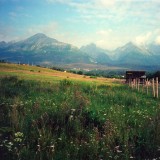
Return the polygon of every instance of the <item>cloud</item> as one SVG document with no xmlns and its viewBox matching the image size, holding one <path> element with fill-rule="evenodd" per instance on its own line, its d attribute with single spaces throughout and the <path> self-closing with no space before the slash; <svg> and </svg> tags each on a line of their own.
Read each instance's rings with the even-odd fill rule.
<svg viewBox="0 0 160 160">
<path fill-rule="evenodd" d="M 32 16 L 30 13 L 32 12 L 27 13 L 27 11 L 26 13 L 24 7 L 18 6 L 14 9 L 14 10 L 9 12 L 8 14 L 11 19 L 14 20 L 19 20 L 19 18 L 31 18 Z"/>
<path fill-rule="evenodd" d="M 133 41 L 134 42 L 138 45 L 143 45 L 151 43 L 153 43 L 153 42 L 157 44 L 160 44 L 160 29 L 156 29 L 151 31 L 145 33 L 145 34 L 140 35 L 136 37 L 135 38 Z"/>
<path fill-rule="evenodd" d="M 55 33 L 55 32 L 58 28 L 58 23 L 56 22 L 49 22 L 48 24 L 42 25 L 32 25 L 29 29 L 28 27 L 27 33 L 30 35 L 32 35 L 36 33 L 43 33 L 49 35 Z"/>
<path fill-rule="evenodd" d="M 45 0 L 49 3 L 60 3 L 69 4 L 67 3 L 72 1 L 71 0 Z"/>
<path fill-rule="evenodd" d="M 159 42 L 157 35 L 160 35 L 158 31 L 155 35 L 154 30 L 160 26 L 160 22 L 159 20 L 160 14 L 159 10 L 160 4 L 160 0 L 86 0 L 42 0 L 41 5 L 36 5 L 31 7 L 32 10 L 29 10 L 29 6 L 20 3 L 16 3 L 15 8 L 13 7 L 8 11 L 7 15 L 10 23 L 12 19 L 12 26 L 16 30 L 12 33 L 8 33 L 8 35 L 19 35 L 23 38 L 30 36 L 38 32 L 41 32 L 51 37 L 58 39 L 58 40 L 75 44 L 79 46 L 86 43 L 95 42 L 100 46 L 103 46 L 103 48 L 114 48 L 134 39 L 137 44 L 142 44 L 150 42 L 151 40 L 155 42 Z M 42 7 L 48 7 L 48 10 L 43 8 L 42 11 L 43 15 L 41 15 L 41 8 L 37 8 L 42 5 Z M 7 31 L 5 34 L 1 33 L 1 37 L 7 35 Z M 31 2 L 31 0 L 23 0 L 26 2 Z M 9 0 L 0 0 L 0 2 L 5 1 L 7 2 Z M 35 11 L 31 12 L 35 6 Z M 46 24 L 46 20 L 51 22 Z M 6 18 L 1 18 L 2 20 Z M 40 24 L 44 22 L 45 24 Z M 18 29 L 18 24 L 20 26 Z M 5 38 L 6 40 L 9 36 Z M 4 23 L 7 24 L 7 21 Z M 44 5 L 42 4 L 47 3 Z"/>
<path fill-rule="evenodd" d="M 120 46 L 125 44 L 126 42 L 124 39 L 123 41 L 121 37 L 121 40 L 118 38 L 122 36 L 118 34 L 121 34 L 117 31 L 110 28 L 107 29 L 102 29 L 97 31 L 94 38 L 96 45 L 102 48 L 112 50 Z M 126 36 L 124 35 L 123 35 L 124 37 Z"/>
<path fill-rule="evenodd" d="M 84 9 L 97 9 L 104 8 L 108 7 L 107 8 L 114 5 L 116 1 L 116 0 L 109 1 L 105 0 L 87 0 L 89 1 L 82 0 L 77 2 L 76 0 L 45 0 L 49 3 L 58 3 L 65 4 L 72 7 L 77 7 L 75 8 L 79 10 Z"/>
<path fill-rule="evenodd" d="M 17 13 L 15 12 L 9 12 L 9 16 L 12 18 L 17 17 Z"/>
<path fill-rule="evenodd" d="M 103 8 L 108 8 L 113 6 L 117 3 L 116 2 L 115 0 L 107 0 L 109 1 L 105 0 L 95 0 L 94 2 L 94 6 L 100 7 Z"/>
<path fill-rule="evenodd" d="M 113 21 L 116 23 L 122 22 L 128 18 L 129 21 L 132 21 L 133 18 L 140 19 L 145 19 L 144 22 L 145 22 L 153 16 L 153 12 L 159 13 L 158 10 L 159 9 L 156 5 L 158 4 L 158 0 L 152 0 L 148 1 L 144 0 L 87 0 L 89 1 L 83 0 L 46 0 L 47 2 L 52 3 L 58 3 L 63 4 L 70 7 L 78 12 L 79 15 L 77 15 L 77 20 L 81 21 L 78 16 L 85 17 L 83 18 L 88 18 L 88 17 L 93 20 L 98 20 L 96 19 L 103 20 L 108 20 Z M 157 18 L 156 18 L 153 23 L 157 22 Z M 159 14 L 157 17 L 159 18 Z"/>
<path fill-rule="evenodd" d="M 156 38 L 156 41 L 155 39 L 156 44 L 160 45 L 160 35 Z"/>
<path fill-rule="evenodd" d="M 134 41 L 135 41 L 136 44 L 140 45 L 145 44 L 149 42 L 153 34 L 151 33 L 153 32 L 150 32 L 146 33 L 147 34 L 137 36 Z"/>
<path fill-rule="evenodd" d="M 0 23 L 0 41 L 7 41 L 7 42 L 12 40 L 16 40 L 19 38 L 16 36 L 15 35 L 14 33 L 16 32 L 15 28 L 14 28 L 11 26 L 5 26 L 4 24 Z"/>
<path fill-rule="evenodd" d="M 116 49 L 116 48 L 121 46 L 125 44 L 125 43 L 120 41 L 115 38 L 117 37 L 110 38 L 109 36 L 108 38 L 100 39 L 95 42 L 95 44 L 99 47 L 106 49 L 112 50 Z"/>
<path fill-rule="evenodd" d="M 111 33 L 112 33 L 112 29 L 107 29 L 109 30 L 100 30 L 96 32 L 97 35 L 102 36 L 102 37 L 107 36 Z"/>
<path fill-rule="evenodd" d="M 98 47 L 106 48 L 110 48 L 111 47 L 107 45 L 107 41 L 105 40 L 99 40 L 95 42 Z"/>
<path fill-rule="evenodd" d="M 8 41 L 6 42 L 14 40 L 16 41 L 24 39 L 27 37 L 31 36 L 37 33 L 43 33 L 49 36 L 49 37 L 53 37 L 54 39 L 54 35 L 57 35 L 56 39 L 57 38 L 59 37 L 57 36 L 61 34 L 58 34 L 58 23 L 56 22 L 50 22 L 50 23 L 43 25 L 33 25 L 28 28 L 29 27 L 25 28 L 26 27 L 19 28 L 12 26 L 7 26 L 1 23 L 0 24 L 0 41 Z"/>
</svg>

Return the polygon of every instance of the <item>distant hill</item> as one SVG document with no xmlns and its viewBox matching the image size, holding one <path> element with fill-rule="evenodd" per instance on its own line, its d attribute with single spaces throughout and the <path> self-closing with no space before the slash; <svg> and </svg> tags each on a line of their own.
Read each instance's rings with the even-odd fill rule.
<svg viewBox="0 0 160 160">
<path fill-rule="evenodd" d="M 38 33 L 24 40 L 16 42 L 13 41 L 8 43 L 4 41 L 0 42 L 0 60 L 3 60 L 13 62 L 28 63 L 32 63 L 40 65 L 47 65 L 51 66 L 56 65 L 60 65 L 64 66 L 67 65 L 76 67 L 76 63 L 78 67 L 83 66 L 87 66 L 88 69 L 90 64 L 91 68 L 93 68 L 93 66 L 97 67 L 98 65 L 102 65 L 108 67 L 115 67 L 135 69 L 139 69 L 156 70 L 160 69 L 160 45 L 153 43 L 145 46 L 145 45 L 138 46 L 131 42 L 128 43 L 123 46 L 118 48 L 113 51 L 106 50 L 98 47 L 92 43 L 81 47 L 80 49 L 70 44 L 64 43 L 52 38 L 48 37 L 44 34 Z"/>
</svg>

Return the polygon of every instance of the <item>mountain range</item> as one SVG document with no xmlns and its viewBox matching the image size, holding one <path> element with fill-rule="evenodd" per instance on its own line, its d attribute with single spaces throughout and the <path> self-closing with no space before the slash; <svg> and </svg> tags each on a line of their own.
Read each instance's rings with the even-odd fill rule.
<svg viewBox="0 0 160 160">
<path fill-rule="evenodd" d="M 84 65 L 102 65 L 107 67 L 110 66 L 123 67 L 135 69 L 153 69 L 157 70 L 160 69 L 160 45 L 153 43 L 148 45 L 144 45 L 138 46 L 131 42 L 128 43 L 123 46 L 116 49 L 112 51 L 106 50 L 98 47 L 92 43 L 82 47 L 78 48 L 70 44 L 64 43 L 52 38 L 47 37 L 45 34 L 39 33 L 24 40 L 16 42 L 13 41 L 8 43 L 4 41 L 0 42 L 0 60 L 2 60 L 19 63 L 33 63 L 37 65 L 51 66 L 60 65 L 64 65 L 62 66 L 73 64 L 79 66 L 79 64 Z"/>
</svg>

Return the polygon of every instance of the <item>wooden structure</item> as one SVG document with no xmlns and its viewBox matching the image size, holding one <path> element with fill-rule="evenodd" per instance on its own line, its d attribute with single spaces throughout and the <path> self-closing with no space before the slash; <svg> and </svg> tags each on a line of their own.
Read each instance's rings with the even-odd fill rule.
<svg viewBox="0 0 160 160">
<path fill-rule="evenodd" d="M 144 83 L 146 78 L 145 72 L 146 73 L 145 71 L 126 71 L 126 83 L 128 83 L 132 82 L 137 79 L 139 80 L 139 83 Z"/>
<path fill-rule="evenodd" d="M 150 90 L 151 94 L 152 92 L 153 97 L 158 98 L 159 98 L 159 90 L 160 88 L 159 83 L 159 79 L 158 77 L 154 78 L 153 78 L 150 80 L 149 81 L 147 77 L 146 79 L 145 71 L 126 71 L 126 83 L 128 83 L 128 84 L 132 89 L 136 89 L 141 92 L 146 92 L 148 96 Z"/>
</svg>

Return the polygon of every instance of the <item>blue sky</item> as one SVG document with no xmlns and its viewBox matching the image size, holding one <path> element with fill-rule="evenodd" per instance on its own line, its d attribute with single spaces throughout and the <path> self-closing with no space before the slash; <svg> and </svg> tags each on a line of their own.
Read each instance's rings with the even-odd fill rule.
<svg viewBox="0 0 160 160">
<path fill-rule="evenodd" d="M 160 44 L 160 0 L 0 0 L 0 41 L 5 40 L 5 41 L 18 40 L 24 39 L 28 37 L 37 33 L 43 33 L 50 37 L 57 39 L 57 40 L 72 44 L 79 47 L 90 43 L 94 43 L 103 48 L 108 49 L 114 49 L 126 43 L 131 41 L 137 44 L 144 45 L 148 43 L 153 42 Z"/>
</svg>

